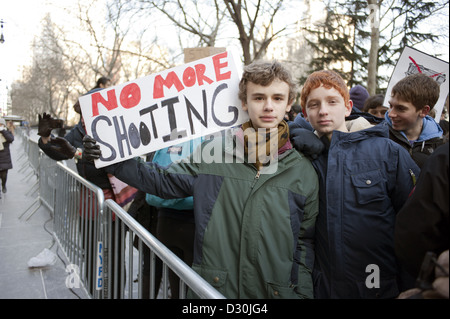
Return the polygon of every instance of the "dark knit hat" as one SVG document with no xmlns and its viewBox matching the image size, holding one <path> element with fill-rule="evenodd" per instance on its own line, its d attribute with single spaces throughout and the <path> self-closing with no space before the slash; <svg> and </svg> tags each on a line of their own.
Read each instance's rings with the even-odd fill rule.
<svg viewBox="0 0 450 319">
<path fill-rule="evenodd" d="M 362 110 L 364 106 L 364 103 L 369 96 L 369 95 L 368 91 L 364 87 L 360 85 L 355 85 L 357 86 L 352 87 L 349 92 L 350 94 L 350 98 L 353 102 L 353 106 L 359 109 L 360 110 Z"/>
</svg>

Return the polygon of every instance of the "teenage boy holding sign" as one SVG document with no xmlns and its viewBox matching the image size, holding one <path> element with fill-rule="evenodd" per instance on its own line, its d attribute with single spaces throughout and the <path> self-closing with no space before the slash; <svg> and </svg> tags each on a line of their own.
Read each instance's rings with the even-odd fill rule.
<svg viewBox="0 0 450 319">
<path fill-rule="evenodd" d="M 303 154 L 293 149 L 289 139 L 289 128 L 283 117 L 290 109 L 295 97 L 295 85 L 288 70 L 278 62 L 265 62 L 259 61 L 246 66 L 239 84 L 239 98 L 242 103 L 242 109 L 248 113 L 250 120 L 239 127 L 228 130 L 223 136 L 204 143 L 187 159 L 163 168 L 156 164 L 130 159 L 104 168 L 125 182 L 146 192 L 163 198 L 194 197 L 194 210 L 196 226 L 193 268 L 227 298 L 313 298 L 313 287 L 311 273 L 314 261 L 313 238 L 316 218 L 318 211 L 318 179 L 309 159 Z M 94 139 L 87 137 L 84 142 L 86 159 L 100 159 L 101 152 Z M 322 144 L 311 132 L 306 131 L 309 149 L 321 150 Z"/>
</svg>

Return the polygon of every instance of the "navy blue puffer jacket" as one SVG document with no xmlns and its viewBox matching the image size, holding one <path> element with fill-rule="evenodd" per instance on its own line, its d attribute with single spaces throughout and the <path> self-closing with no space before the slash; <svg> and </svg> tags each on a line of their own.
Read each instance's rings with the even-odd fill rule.
<svg viewBox="0 0 450 319">
<path fill-rule="evenodd" d="M 379 124 L 351 133 L 334 131 L 330 142 L 325 136 L 321 139 L 326 146 L 325 151 L 312 163 L 319 175 L 319 214 L 316 221 L 315 252 L 315 265 L 313 273 L 315 298 L 395 298 L 400 292 L 409 288 L 411 283 L 403 281 L 406 277 L 399 269 L 394 250 L 394 228 L 396 215 L 403 205 L 414 187 L 412 173 L 418 177 L 420 170 L 406 150 L 396 143 L 389 139 L 389 129 L 385 120 Z"/>
</svg>

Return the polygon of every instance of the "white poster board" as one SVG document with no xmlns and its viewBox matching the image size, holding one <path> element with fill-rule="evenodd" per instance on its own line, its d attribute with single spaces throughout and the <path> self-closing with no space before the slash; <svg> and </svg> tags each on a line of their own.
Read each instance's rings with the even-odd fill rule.
<svg viewBox="0 0 450 319">
<path fill-rule="evenodd" d="M 406 46 L 403 51 L 397 63 L 389 82 L 385 97 L 384 104 L 382 105 L 389 107 L 389 101 L 391 94 L 392 87 L 400 80 L 409 75 L 417 73 L 423 73 L 434 79 L 440 86 L 440 97 L 433 109 L 435 110 L 435 120 L 439 122 L 442 111 L 445 104 L 445 100 L 449 91 L 449 63 L 415 49 Z"/>
<path fill-rule="evenodd" d="M 248 114 L 242 110 L 238 94 L 238 87 L 242 72 L 231 52 L 227 51 L 216 55 L 201 59 L 155 74 L 80 97 L 80 104 L 87 133 L 96 140 L 102 152 L 101 158 L 95 161 L 95 166 L 99 168 L 189 140 L 194 138 L 211 134 L 243 123 L 248 120 Z"/>
</svg>

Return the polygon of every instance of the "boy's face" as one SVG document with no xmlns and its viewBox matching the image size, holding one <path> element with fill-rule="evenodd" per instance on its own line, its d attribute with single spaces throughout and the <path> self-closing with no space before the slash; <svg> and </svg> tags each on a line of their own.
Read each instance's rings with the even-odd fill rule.
<svg viewBox="0 0 450 319">
<path fill-rule="evenodd" d="M 389 102 L 390 106 L 389 113 L 388 115 L 392 122 L 392 128 L 398 131 L 403 131 L 407 132 L 421 125 L 423 118 L 427 115 L 429 110 L 429 106 L 425 106 L 425 107 L 418 111 L 414 105 L 399 98 L 396 94 L 390 98 Z"/>
<path fill-rule="evenodd" d="M 380 105 L 376 107 L 368 110 L 367 112 L 379 118 L 384 118 L 384 116 L 386 112 L 388 109 L 387 107 Z"/>
<path fill-rule="evenodd" d="M 252 82 L 248 82 L 247 87 L 247 101 L 243 102 L 242 109 L 248 112 L 251 121 L 255 129 L 262 128 L 275 128 L 284 119 L 285 113 L 289 111 L 293 102 L 289 103 L 289 85 L 285 82 L 278 79 L 275 79 L 269 86 L 262 86 Z"/>
<path fill-rule="evenodd" d="M 333 131 L 336 130 L 346 132 L 348 131 L 345 124 L 345 117 L 351 114 L 352 104 L 350 100 L 346 105 L 342 95 L 334 88 L 327 89 L 321 85 L 315 89 L 311 90 L 306 100 L 306 118 L 317 132 L 319 136 L 326 135 L 330 140 Z"/>
</svg>

